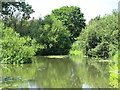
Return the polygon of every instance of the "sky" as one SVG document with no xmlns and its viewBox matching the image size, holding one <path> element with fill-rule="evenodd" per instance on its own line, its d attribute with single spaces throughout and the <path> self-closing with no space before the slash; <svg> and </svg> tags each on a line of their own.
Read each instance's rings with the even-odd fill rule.
<svg viewBox="0 0 120 90">
<path fill-rule="evenodd" d="M 102 16 L 106 15 L 104 14 L 109 14 L 111 13 L 113 9 L 118 9 L 118 3 L 120 0 L 25 0 L 25 2 L 26 2 L 31 5 L 32 5 L 32 7 L 35 11 L 36 12 L 32 14 L 31 17 L 40 18 L 38 17 L 43 17 L 48 14 L 50 14 L 52 10 L 59 8 L 63 6 L 76 6 L 80 7 L 82 13 L 84 13 L 84 16 L 86 20 L 86 22 L 88 22 L 93 18 L 94 18 L 99 15 Z"/>
</svg>

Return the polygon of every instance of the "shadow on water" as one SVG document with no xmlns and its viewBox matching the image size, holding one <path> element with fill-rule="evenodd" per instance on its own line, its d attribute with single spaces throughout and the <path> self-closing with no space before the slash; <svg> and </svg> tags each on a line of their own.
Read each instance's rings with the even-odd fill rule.
<svg viewBox="0 0 120 90">
<path fill-rule="evenodd" d="M 109 86 L 109 75 L 108 64 L 104 64 L 93 62 L 95 63 L 88 62 L 88 59 L 86 62 L 86 59 L 79 63 L 74 62 L 68 58 L 67 57 L 63 58 L 51 58 L 40 56 L 38 57 L 36 57 L 35 63 L 31 64 L 15 65 L 2 64 L 1 67 L 2 73 L 0 73 L 0 87 L 13 87 L 32 88 L 108 88 Z"/>
</svg>

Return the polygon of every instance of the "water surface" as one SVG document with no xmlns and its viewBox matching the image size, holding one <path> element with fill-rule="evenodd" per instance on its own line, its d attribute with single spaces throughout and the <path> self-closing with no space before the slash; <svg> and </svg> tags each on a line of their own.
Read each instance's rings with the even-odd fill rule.
<svg viewBox="0 0 120 90">
<path fill-rule="evenodd" d="M 15 65 L 7 64 L 1 64 L 0 66 L 1 70 L 0 75 L 0 87 L 17 88 L 109 88 L 109 66 L 107 63 L 97 62 L 90 62 L 90 61 L 85 59 L 78 63 L 74 62 L 67 57 L 63 58 L 49 58 L 41 56 L 39 56 L 35 62 L 36 63 L 30 64 Z"/>
</svg>

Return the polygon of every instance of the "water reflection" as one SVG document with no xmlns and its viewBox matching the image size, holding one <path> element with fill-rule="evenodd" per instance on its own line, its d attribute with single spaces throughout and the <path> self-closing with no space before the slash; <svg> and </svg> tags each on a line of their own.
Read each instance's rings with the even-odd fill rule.
<svg viewBox="0 0 120 90">
<path fill-rule="evenodd" d="M 79 63 L 71 62 L 73 61 L 68 58 L 59 59 L 55 59 L 44 57 L 37 57 L 36 63 L 32 64 L 16 65 L 7 65 L 3 64 L 1 65 L 2 71 L 0 79 L 0 87 L 13 87 L 32 88 L 84 88 L 88 87 L 95 88 L 108 88 L 109 86 L 109 79 L 108 64 L 99 63 L 95 62 L 94 63 L 88 62 L 85 60 Z"/>
</svg>

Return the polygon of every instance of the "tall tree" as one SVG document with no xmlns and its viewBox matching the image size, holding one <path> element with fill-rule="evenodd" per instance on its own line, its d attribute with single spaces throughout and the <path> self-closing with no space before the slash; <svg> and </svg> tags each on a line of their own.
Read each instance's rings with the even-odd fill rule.
<svg viewBox="0 0 120 90">
<path fill-rule="evenodd" d="M 5 18 L 11 17 L 17 13 L 15 12 L 19 12 L 19 14 L 20 14 L 22 18 L 27 19 L 31 18 L 30 17 L 30 13 L 31 15 L 34 11 L 30 5 L 25 3 L 26 2 L 2 2 L 2 8 L 1 15 L 4 19 Z"/>
<path fill-rule="evenodd" d="M 74 41 L 76 37 L 78 37 L 82 29 L 83 28 L 84 28 L 86 24 L 85 23 L 84 15 L 81 11 L 79 7 L 75 6 L 69 6 L 71 7 L 65 6 L 62 7 L 58 9 L 54 9 L 52 12 L 53 15 L 58 19 L 64 23 L 64 24 L 70 32 L 71 34 L 71 38 L 70 36 L 72 42 L 73 41 Z"/>
<path fill-rule="evenodd" d="M 17 30 L 16 31 L 17 24 L 18 22 L 22 23 L 20 24 L 21 26 L 19 27 L 22 27 L 24 22 L 24 20 L 28 20 L 30 18 L 30 14 L 31 14 L 35 11 L 32 9 L 32 5 L 31 7 L 30 5 L 25 3 L 26 2 L 20 2 L 22 1 L 18 2 L 2 2 L 2 10 L 0 11 L 1 17 L 0 17 L 4 23 L 7 27 L 11 27 L 15 29 L 16 32 Z"/>
</svg>

